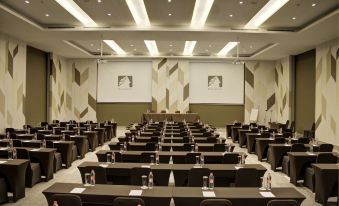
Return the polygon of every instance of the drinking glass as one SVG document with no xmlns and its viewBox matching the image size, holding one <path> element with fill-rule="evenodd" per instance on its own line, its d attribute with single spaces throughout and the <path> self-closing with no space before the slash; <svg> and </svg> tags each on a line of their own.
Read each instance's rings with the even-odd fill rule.
<svg viewBox="0 0 339 206">
<path fill-rule="evenodd" d="M 91 174 L 89 173 L 85 173 L 85 185 L 83 186 L 91 186 Z"/>
<path fill-rule="evenodd" d="M 13 152 L 14 151 L 10 150 L 8 152 L 8 158 L 9 160 L 13 160 Z"/>
<path fill-rule="evenodd" d="M 112 161 L 112 155 L 111 154 L 107 154 L 107 163 L 111 163 Z"/>
<path fill-rule="evenodd" d="M 150 164 L 153 165 L 154 165 L 155 160 L 154 162 L 155 158 L 154 155 L 150 155 L 150 162 L 151 160 Z"/>
<path fill-rule="evenodd" d="M 195 156 L 196 158 L 196 165 L 199 165 L 200 163 L 200 157 L 199 156 Z"/>
<path fill-rule="evenodd" d="M 142 185 L 141 189 L 147 189 L 148 188 L 147 184 L 148 186 L 147 180 L 147 176 L 145 175 L 143 175 L 141 176 L 142 180 Z"/>
<path fill-rule="evenodd" d="M 207 190 L 208 188 L 208 176 L 203 176 L 203 184 L 202 188 L 203 190 Z"/>
</svg>

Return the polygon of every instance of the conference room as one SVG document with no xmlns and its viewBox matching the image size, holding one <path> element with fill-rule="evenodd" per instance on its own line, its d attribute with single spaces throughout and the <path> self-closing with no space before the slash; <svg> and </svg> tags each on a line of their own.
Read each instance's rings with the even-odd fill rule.
<svg viewBox="0 0 339 206">
<path fill-rule="evenodd" d="M 337 206 L 339 189 L 339 0 L 0 0 L 0 205 L 9 206 L 267 206 Z"/>
</svg>

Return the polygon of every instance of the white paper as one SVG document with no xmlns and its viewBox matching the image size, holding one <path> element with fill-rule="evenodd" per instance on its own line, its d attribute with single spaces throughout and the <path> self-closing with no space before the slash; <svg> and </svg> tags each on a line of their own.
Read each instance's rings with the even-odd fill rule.
<svg viewBox="0 0 339 206">
<path fill-rule="evenodd" d="M 84 192 L 86 188 L 75 188 L 71 190 L 70 193 L 74 193 L 79 194 L 83 192 L 83 190 Z"/>
<path fill-rule="evenodd" d="M 235 166 L 235 169 L 238 170 L 241 168 L 244 168 L 241 166 Z"/>
<path fill-rule="evenodd" d="M 315 153 L 309 152 L 305 152 L 309 155 L 317 155 Z"/>
<path fill-rule="evenodd" d="M 203 192 L 203 197 L 216 197 L 215 193 L 213 192 L 215 191 L 203 191 L 202 194 Z"/>
<path fill-rule="evenodd" d="M 8 161 L 0 161 L 0 164 L 3 164 L 7 162 Z"/>
<path fill-rule="evenodd" d="M 0 148 L 0 150 L 7 150 L 9 148 L 7 147 L 4 147 Z"/>
<path fill-rule="evenodd" d="M 143 165 L 140 167 L 145 168 L 151 168 L 151 166 L 149 165 Z"/>
<path fill-rule="evenodd" d="M 264 197 L 275 197 L 275 195 L 271 192 L 258 192 Z"/>
<path fill-rule="evenodd" d="M 108 166 L 107 164 L 101 164 L 98 166 L 105 168 L 109 167 Z"/>
<path fill-rule="evenodd" d="M 55 141 L 52 143 L 59 143 L 59 141 Z"/>
<path fill-rule="evenodd" d="M 142 192 L 142 190 L 131 190 L 129 194 L 129 196 L 141 196 Z"/>
<path fill-rule="evenodd" d="M 33 149 L 30 151 L 39 151 L 41 149 L 38 148 L 37 149 Z"/>
</svg>

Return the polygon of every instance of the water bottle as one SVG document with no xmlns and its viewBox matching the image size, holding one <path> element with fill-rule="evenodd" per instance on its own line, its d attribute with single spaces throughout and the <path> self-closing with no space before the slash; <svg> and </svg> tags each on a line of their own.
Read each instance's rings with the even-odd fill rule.
<svg viewBox="0 0 339 206">
<path fill-rule="evenodd" d="M 267 190 L 271 190 L 271 184 L 272 178 L 270 173 L 268 173 L 266 178 L 267 178 L 266 184 L 266 188 Z"/>
<path fill-rule="evenodd" d="M 195 144 L 195 152 L 198 152 L 198 144 Z"/>
<path fill-rule="evenodd" d="M 9 141 L 9 147 L 12 148 L 13 148 L 13 140 L 11 138 Z"/>
<path fill-rule="evenodd" d="M 153 188 L 153 174 L 151 170 L 149 174 L 148 188 L 151 189 Z"/>
<path fill-rule="evenodd" d="M 10 133 L 8 131 L 6 134 L 7 139 L 10 139 Z"/>
<path fill-rule="evenodd" d="M 95 174 L 94 170 L 91 170 L 91 183 L 90 184 L 94 186 L 95 184 Z"/>
<path fill-rule="evenodd" d="M 214 189 L 214 177 L 213 173 L 210 173 L 209 178 L 209 189 L 212 190 Z"/>
<path fill-rule="evenodd" d="M 63 133 L 62 136 L 62 141 L 65 141 L 65 133 Z"/>
<path fill-rule="evenodd" d="M 115 162 L 115 152 L 112 152 L 111 157 L 112 159 L 111 160 L 113 165 Z"/>
<path fill-rule="evenodd" d="M 204 164 L 204 156 L 202 154 L 200 157 L 200 163 L 202 167 Z"/>
<path fill-rule="evenodd" d="M 52 134 L 55 135 L 55 128 L 52 129 Z"/>
<path fill-rule="evenodd" d="M 12 151 L 12 155 L 13 159 L 17 159 L 17 152 L 16 148 L 13 148 Z"/>
<path fill-rule="evenodd" d="M 159 158 L 159 154 L 160 153 L 156 152 L 156 158 L 155 156 L 156 161 L 156 165 L 159 165 L 159 160 L 160 162 Z"/>
<path fill-rule="evenodd" d="M 312 154 L 313 151 L 313 142 L 311 140 L 309 144 L 309 149 Z"/>
<path fill-rule="evenodd" d="M 127 151 L 127 142 L 124 142 L 123 147 L 124 151 Z"/>
<path fill-rule="evenodd" d="M 42 142 L 42 147 L 45 148 L 46 148 L 46 140 L 44 138 Z"/>
<path fill-rule="evenodd" d="M 158 148 L 159 146 L 158 150 L 159 152 L 162 151 L 162 148 L 161 144 L 158 144 Z"/>
<path fill-rule="evenodd" d="M 32 133 L 31 132 L 29 127 L 28 130 L 28 134 Z"/>
<path fill-rule="evenodd" d="M 78 127 L 78 135 L 80 135 L 80 127 Z"/>
<path fill-rule="evenodd" d="M 53 204 L 53 206 L 59 206 L 57 201 L 54 201 Z"/>
</svg>

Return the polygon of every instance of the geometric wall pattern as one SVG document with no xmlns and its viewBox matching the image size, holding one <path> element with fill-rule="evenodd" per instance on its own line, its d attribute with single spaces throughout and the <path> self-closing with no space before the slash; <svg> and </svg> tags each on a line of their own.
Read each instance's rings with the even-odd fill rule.
<svg viewBox="0 0 339 206">
<path fill-rule="evenodd" d="M 72 119 L 82 121 L 91 120 L 96 122 L 96 96 L 97 74 L 97 63 L 95 59 L 66 59 L 54 54 L 52 56 L 50 78 L 50 120 L 56 119 L 63 120 L 68 120 Z"/>
<path fill-rule="evenodd" d="M 4 36 L 0 35 L 0 131 L 4 131 L 4 128 L 9 127 L 21 128 L 25 123 L 25 105 L 26 83 L 26 45 L 17 41 L 8 38 Z"/>
<path fill-rule="evenodd" d="M 152 76 L 152 110 L 159 112 L 162 110 L 166 110 L 169 112 L 173 113 L 178 110 L 181 112 L 185 112 L 189 110 L 189 65 L 188 61 L 176 60 L 164 58 L 165 59 L 155 60 L 153 61 Z"/>
<path fill-rule="evenodd" d="M 331 143 L 339 146 L 339 80 L 338 76 L 339 68 L 339 62 L 338 58 L 339 48 L 339 39 L 336 39 L 325 43 L 321 45 L 316 48 L 316 106 L 315 116 L 316 128 L 316 137 L 322 141 Z"/>
</svg>

